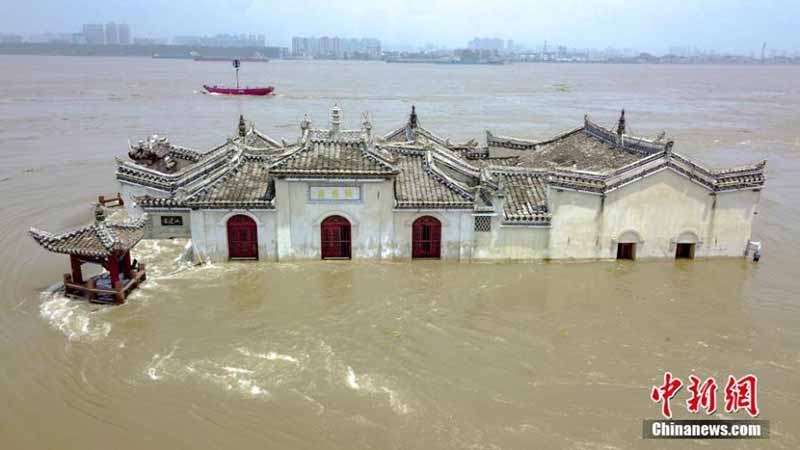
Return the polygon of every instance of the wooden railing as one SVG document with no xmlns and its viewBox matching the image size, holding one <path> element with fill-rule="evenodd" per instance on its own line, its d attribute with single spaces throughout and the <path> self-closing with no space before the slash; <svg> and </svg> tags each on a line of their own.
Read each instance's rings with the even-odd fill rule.
<svg viewBox="0 0 800 450">
<path fill-rule="evenodd" d="M 78 295 L 85 298 L 94 303 L 109 303 L 99 297 L 102 296 L 111 296 L 116 304 L 123 304 L 128 295 L 140 284 L 146 280 L 145 264 L 140 264 L 137 271 L 133 272 L 132 278 L 123 283 L 119 281 L 113 286 L 113 289 L 105 288 L 97 288 L 96 279 L 91 278 L 85 283 L 74 283 L 71 274 L 64 274 L 63 282 L 66 295 Z"/>
<path fill-rule="evenodd" d="M 108 198 L 102 195 L 98 197 L 98 204 L 104 207 L 111 207 L 124 206 L 124 202 L 119 192 L 118 194 L 117 192 L 116 197 Z"/>
</svg>

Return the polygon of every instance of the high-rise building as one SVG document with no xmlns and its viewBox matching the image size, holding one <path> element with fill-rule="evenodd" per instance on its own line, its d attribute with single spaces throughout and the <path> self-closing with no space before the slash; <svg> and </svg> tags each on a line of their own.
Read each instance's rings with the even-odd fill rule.
<svg viewBox="0 0 800 450">
<path fill-rule="evenodd" d="M 257 35 L 251 34 L 250 35 L 244 34 L 237 35 L 223 34 L 219 34 L 214 36 L 176 36 L 172 41 L 177 45 L 197 46 L 206 47 L 266 47 L 266 36 L 262 34 Z"/>
<path fill-rule="evenodd" d="M 92 45 L 102 45 L 105 43 L 105 39 L 104 28 L 102 24 L 84 24 L 82 27 L 82 33 L 85 39 L 87 44 Z"/>
<path fill-rule="evenodd" d="M 294 37 L 292 39 L 292 56 L 301 56 L 307 54 L 308 50 L 307 49 L 308 38 Z"/>
<path fill-rule="evenodd" d="M 105 25 L 105 45 L 114 45 L 119 44 L 119 38 L 117 26 L 115 23 L 111 22 Z"/>
<path fill-rule="evenodd" d="M 367 58 L 376 59 L 381 57 L 381 44 L 379 40 L 374 38 L 344 38 L 337 36 L 332 37 L 293 37 L 291 52 L 293 56 L 335 58 Z"/>
<path fill-rule="evenodd" d="M 504 49 L 505 41 L 499 38 L 478 38 L 476 37 L 468 43 L 468 48 L 475 50 L 490 50 L 501 51 Z"/>
<path fill-rule="evenodd" d="M 118 34 L 119 44 L 126 45 L 131 45 L 131 37 L 130 28 L 128 24 L 119 24 L 117 28 Z"/>
<path fill-rule="evenodd" d="M 9 34 L 0 34 L 0 43 L 21 43 L 23 42 L 23 38 L 21 35 Z"/>
<path fill-rule="evenodd" d="M 332 43 L 331 38 L 327 37 L 328 36 L 324 36 L 319 39 L 319 53 L 325 56 L 330 56 L 332 52 Z"/>
</svg>

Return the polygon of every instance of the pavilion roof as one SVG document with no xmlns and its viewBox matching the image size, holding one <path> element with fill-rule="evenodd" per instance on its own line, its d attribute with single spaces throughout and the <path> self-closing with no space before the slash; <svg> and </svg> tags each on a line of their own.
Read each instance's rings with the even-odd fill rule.
<svg viewBox="0 0 800 450">
<path fill-rule="evenodd" d="M 65 254 L 89 257 L 106 257 L 118 252 L 126 252 L 135 246 L 144 236 L 144 228 L 148 221 L 147 215 L 145 214 L 137 219 L 119 223 L 111 223 L 104 220 L 97 220 L 93 223 L 64 233 L 54 234 L 34 228 L 30 229 L 29 233 L 36 242 L 48 251 Z"/>
</svg>

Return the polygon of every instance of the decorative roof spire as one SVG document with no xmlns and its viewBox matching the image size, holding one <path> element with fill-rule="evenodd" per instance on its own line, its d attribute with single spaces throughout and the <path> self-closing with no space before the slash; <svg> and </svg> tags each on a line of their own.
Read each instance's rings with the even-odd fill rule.
<svg viewBox="0 0 800 450">
<path fill-rule="evenodd" d="M 334 104 L 330 111 L 330 124 L 332 132 L 338 132 L 340 128 L 341 122 L 341 110 L 338 106 L 338 104 Z"/>
<path fill-rule="evenodd" d="M 415 109 L 415 105 L 412 105 L 411 114 L 410 112 L 409 121 L 409 126 L 412 128 L 417 128 L 418 124 L 418 118 Z"/>
<path fill-rule="evenodd" d="M 372 123 L 368 113 L 364 111 L 363 116 L 363 120 L 362 125 L 368 139 L 368 140 L 372 138 L 371 137 Z"/>
<path fill-rule="evenodd" d="M 617 133 L 620 137 L 626 133 L 626 126 L 625 111 L 626 110 L 622 109 L 620 117 L 618 121 Z"/>
<path fill-rule="evenodd" d="M 247 132 L 247 128 L 243 115 L 240 115 L 238 127 L 239 136 L 241 137 L 245 137 Z"/>
<path fill-rule="evenodd" d="M 95 207 L 95 221 L 97 224 L 104 223 L 106 218 L 105 217 L 105 213 L 101 205 L 98 202 Z"/>
</svg>

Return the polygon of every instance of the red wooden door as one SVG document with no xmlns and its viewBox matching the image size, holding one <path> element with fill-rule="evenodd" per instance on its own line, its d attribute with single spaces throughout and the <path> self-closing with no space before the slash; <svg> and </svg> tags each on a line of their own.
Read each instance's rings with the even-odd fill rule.
<svg viewBox="0 0 800 450">
<path fill-rule="evenodd" d="M 351 258 L 351 226 L 348 220 L 340 216 L 332 216 L 325 219 L 321 225 L 321 251 L 323 259 L 338 258 Z"/>
<path fill-rule="evenodd" d="M 258 259 L 257 227 L 255 221 L 250 217 L 243 215 L 237 215 L 230 218 L 227 223 L 228 245 L 230 258 L 254 259 Z"/>
<path fill-rule="evenodd" d="M 441 222 L 435 218 L 430 216 L 423 216 L 414 221 L 412 228 L 412 258 L 440 258 L 441 246 Z"/>
</svg>

